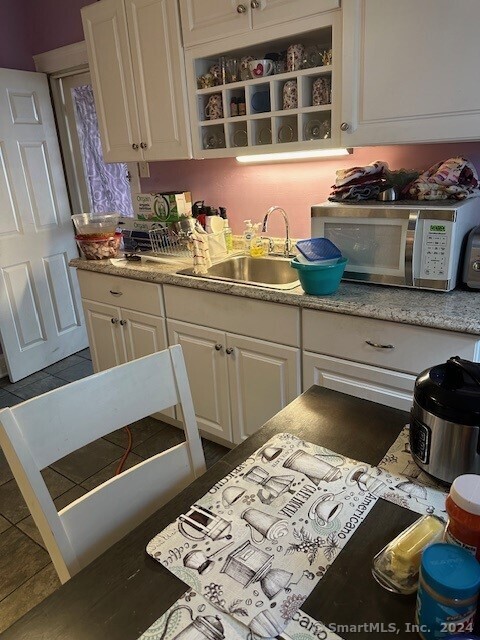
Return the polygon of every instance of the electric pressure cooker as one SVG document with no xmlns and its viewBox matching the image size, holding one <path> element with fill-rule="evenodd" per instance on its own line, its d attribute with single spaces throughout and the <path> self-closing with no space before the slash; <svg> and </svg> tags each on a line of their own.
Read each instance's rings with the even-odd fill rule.
<svg viewBox="0 0 480 640">
<path fill-rule="evenodd" d="M 480 365 L 457 357 L 450 358 L 445 364 L 438 365 L 426 370 L 419 375 L 415 383 L 414 398 L 410 423 L 410 447 L 413 458 L 420 468 L 437 479 L 450 484 L 458 476 L 464 474 L 480 474 Z"/>
</svg>

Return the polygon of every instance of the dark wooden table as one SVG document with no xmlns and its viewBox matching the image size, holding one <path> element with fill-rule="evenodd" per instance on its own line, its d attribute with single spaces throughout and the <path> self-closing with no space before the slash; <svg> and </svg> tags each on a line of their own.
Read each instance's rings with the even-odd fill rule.
<svg viewBox="0 0 480 640">
<path fill-rule="evenodd" d="M 312 387 L 269 421 L 261 430 L 230 452 L 218 463 L 174 499 L 92 563 L 1 635 L 2 640 L 22 639 L 49 640 L 135 640 L 186 591 L 186 586 L 144 552 L 147 542 L 181 514 L 213 485 L 274 435 L 284 431 L 352 458 L 377 465 L 409 419 L 405 412 L 318 387 Z M 380 499 L 325 576 L 318 584 L 302 608 L 315 619 L 334 625 L 379 625 L 377 629 L 369 627 L 352 632 L 343 628 L 337 633 L 344 638 L 358 639 L 391 636 L 382 633 L 380 624 L 397 623 L 398 638 L 418 638 L 416 634 L 407 630 L 406 624 L 413 622 L 415 598 L 392 595 L 376 584 L 371 574 L 371 559 L 385 544 L 416 519 L 419 515 Z"/>
</svg>

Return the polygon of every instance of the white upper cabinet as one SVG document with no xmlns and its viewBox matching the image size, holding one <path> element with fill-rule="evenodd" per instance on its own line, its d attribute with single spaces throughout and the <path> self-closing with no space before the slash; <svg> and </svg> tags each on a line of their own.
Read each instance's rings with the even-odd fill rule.
<svg viewBox="0 0 480 640">
<path fill-rule="evenodd" d="M 476 0 L 464 0 L 457 2 L 445 0 L 343 0 L 343 46 L 342 143 L 346 146 L 353 146 L 398 143 L 479 139 L 480 135 L 480 68 L 478 64 L 478 26 L 480 22 L 480 2 Z"/>
<path fill-rule="evenodd" d="M 181 46 L 180 24 L 176 0 L 102 0 L 81 10 L 104 155 L 106 162 L 179 159 L 191 157 L 189 131 L 185 108 L 185 84 L 183 52 Z"/>
<path fill-rule="evenodd" d="M 180 4 L 182 20 L 183 42 L 186 47 L 209 42 L 248 32 L 253 29 L 258 29 L 292 21 L 300 18 L 304 18 L 340 7 L 340 0 L 180 0 Z"/>
</svg>

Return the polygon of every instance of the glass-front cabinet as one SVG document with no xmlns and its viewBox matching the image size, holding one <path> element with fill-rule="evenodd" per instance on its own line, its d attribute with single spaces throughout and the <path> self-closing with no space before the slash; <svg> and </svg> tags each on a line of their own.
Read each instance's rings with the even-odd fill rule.
<svg viewBox="0 0 480 640">
<path fill-rule="evenodd" d="M 304 31 L 287 34 L 288 27 L 269 29 L 269 39 L 277 31 L 279 36 L 257 44 L 241 43 L 239 36 L 193 47 L 185 51 L 190 115 L 194 158 L 221 157 L 280 152 L 340 147 L 341 54 L 341 15 L 339 11 L 329 11 L 314 16 L 307 22 L 303 22 Z"/>
</svg>

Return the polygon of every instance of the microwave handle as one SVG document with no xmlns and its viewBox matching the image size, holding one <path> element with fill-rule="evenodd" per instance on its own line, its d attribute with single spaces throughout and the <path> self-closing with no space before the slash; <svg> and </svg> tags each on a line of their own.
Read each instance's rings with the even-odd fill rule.
<svg viewBox="0 0 480 640">
<path fill-rule="evenodd" d="M 405 285 L 411 287 L 414 283 L 414 257 L 415 253 L 414 251 L 415 233 L 418 219 L 419 211 L 415 211 L 411 210 L 409 216 L 406 238 L 405 257 Z"/>
</svg>

